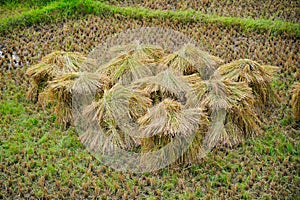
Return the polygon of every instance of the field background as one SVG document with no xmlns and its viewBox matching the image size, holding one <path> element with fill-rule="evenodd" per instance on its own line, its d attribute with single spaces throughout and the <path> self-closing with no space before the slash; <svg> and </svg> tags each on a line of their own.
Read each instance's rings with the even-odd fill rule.
<svg viewBox="0 0 300 200">
<path fill-rule="evenodd" d="M 289 90 L 295 81 L 299 81 L 300 53 L 300 1 L 261 1 L 247 0 L 239 1 L 215 0 L 167 1 L 158 1 L 126 0 L 121 3 L 117 1 L 94 1 L 88 0 L 70 1 L 21 0 L 0 4 L 0 90 L 0 199 L 52 199 L 56 198 L 63 199 L 185 199 L 300 199 L 299 158 L 299 130 L 292 117 L 289 103 L 291 96 Z M 197 165 L 162 170 L 155 173 L 136 174 L 116 172 L 112 169 L 103 165 L 89 154 L 77 138 L 77 134 L 74 129 L 62 130 L 55 121 L 55 117 L 50 110 L 44 110 L 26 101 L 25 94 L 29 85 L 24 73 L 30 65 L 38 63 L 43 56 L 55 50 L 76 51 L 87 54 L 109 35 L 132 28 L 155 26 L 173 29 L 182 32 L 196 40 L 202 47 L 213 55 L 221 57 L 227 62 L 242 58 L 249 58 L 265 64 L 279 66 L 280 70 L 274 78 L 273 85 L 282 99 L 281 106 L 265 114 L 269 116 L 264 126 L 265 133 L 255 138 L 250 138 L 240 145 L 231 149 L 215 149 Z"/>
</svg>

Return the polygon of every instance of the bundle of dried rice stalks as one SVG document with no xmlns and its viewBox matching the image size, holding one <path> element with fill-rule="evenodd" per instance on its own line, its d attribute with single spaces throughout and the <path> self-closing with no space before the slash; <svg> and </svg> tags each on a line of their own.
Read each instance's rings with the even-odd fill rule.
<svg viewBox="0 0 300 200">
<path fill-rule="evenodd" d="M 31 67 L 26 71 L 26 75 L 30 76 L 31 87 L 27 94 L 27 99 L 36 102 L 38 97 L 38 94 L 47 86 L 47 82 L 52 80 L 56 76 L 66 73 L 70 73 L 82 71 L 88 71 L 95 66 L 94 60 L 88 58 L 79 53 L 75 52 L 56 51 L 49 54 L 42 58 L 41 62 Z"/>
<path fill-rule="evenodd" d="M 91 73 L 87 72 L 72 72 L 74 73 L 69 73 L 59 76 L 48 82 L 48 85 L 43 92 L 39 95 L 39 103 L 44 107 L 50 103 L 50 104 L 54 105 L 54 111 L 57 116 L 58 122 L 64 125 L 64 127 L 68 127 L 72 121 L 72 99 L 74 95 L 83 94 L 81 95 L 93 94 L 99 89 L 104 88 L 107 83 L 107 78 L 100 74 Z"/>
<path fill-rule="evenodd" d="M 92 121 L 96 121 L 100 127 L 107 136 L 111 138 L 111 142 L 116 145 L 123 149 L 127 149 L 135 145 L 135 141 L 134 136 L 130 135 L 130 130 L 125 132 L 126 128 L 122 126 L 130 122 L 141 115 L 143 113 L 152 105 L 151 100 L 141 91 L 135 90 L 131 90 L 119 84 L 117 84 L 108 90 L 105 90 L 103 96 L 98 101 L 94 101 L 93 103 L 86 107 L 83 114 L 86 117 Z"/>
<path fill-rule="evenodd" d="M 292 98 L 291 103 L 293 111 L 293 114 L 297 123 L 298 122 L 300 121 L 300 82 L 295 82 L 293 86 L 291 91 L 292 93 Z"/>
<path fill-rule="evenodd" d="M 152 76 L 141 79 L 133 83 L 133 85 L 143 90 L 149 94 L 149 95 L 154 94 L 159 95 L 158 99 L 163 99 L 168 97 L 172 97 L 175 98 L 183 103 L 185 102 L 185 95 L 189 88 L 188 84 L 183 77 L 184 76 L 179 76 L 174 73 L 172 69 L 168 69 L 166 70 L 161 72 L 155 76 Z"/>
<path fill-rule="evenodd" d="M 151 60 L 156 61 L 160 59 L 164 54 L 164 51 L 160 46 L 147 44 L 142 44 L 138 41 L 136 41 L 130 44 L 117 46 L 115 46 L 109 50 L 112 52 L 118 52 L 116 53 L 131 55 L 134 59 L 139 60 Z"/>
<path fill-rule="evenodd" d="M 190 88 L 187 93 L 187 105 L 191 107 L 201 107 L 203 108 L 202 102 L 204 94 L 206 94 L 208 90 L 208 87 L 205 81 L 202 80 L 198 74 L 191 74 L 193 75 L 185 76 L 184 75 L 184 79 L 188 82 Z"/>
<path fill-rule="evenodd" d="M 252 91 L 258 104 L 257 106 L 263 106 L 269 104 L 275 103 L 279 101 L 279 98 L 272 88 L 271 84 L 272 82 L 272 77 L 275 71 L 276 71 L 276 67 L 269 66 L 265 66 L 261 65 L 254 61 L 247 59 L 242 59 L 220 66 L 214 73 L 215 77 L 221 76 L 221 78 L 225 80 L 229 80 L 237 82 L 245 82 L 248 86 L 252 88 Z"/>
<path fill-rule="evenodd" d="M 133 81 L 137 80 L 141 78 L 154 75 L 156 72 L 156 68 L 152 64 L 157 60 L 161 58 L 164 54 L 163 50 L 160 46 L 150 45 L 141 44 L 137 41 L 134 43 L 120 46 L 116 46 L 110 49 L 110 52 L 117 53 L 116 57 L 106 64 L 102 66 L 98 69 L 98 72 L 104 73 L 110 77 L 113 84 L 117 83 L 119 80 L 124 85 L 128 85 Z"/>
<path fill-rule="evenodd" d="M 118 82 L 120 80 L 123 85 L 127 85 L 134 81 L 144 77 L 151 76 L 154 74 L 155 69 L 150 66 L 147 62 L 143 62 L 139 60 L 132 57 L 132 55 L 124 54 L 122 54 L 117 57 L 113 59 L 108 63 L 106 65 L 102 66 L 98 69 L 98 72 L 103 73 L 110 77 L 111 82 L 114 84 Z"/>
<path fill-rule="evenodd" d="M 201 77 L 204 79 L 208 79 L 213 72 L 217 67 L 219 63 L 222 63 L 222 60 L 214 56 L 210 56 L 207 52 L 201 50 L 191 44 L 187 44 L 181 49 L 164 57 L 161 61 L 161 63 L 167 66 L 172 68 L 180 74 L 183 75 L 190 75 L 197 72 L 200 73 Z"/>
<path fill-rule="evenodd" d="M 164 99 L 163 101 L 149 109 L 147 113 L 143 116 L 138 119 L 138 122 L 140 126 L 140 134 L 144 138 L 141 144 L 142 146 L 142 151 L 145 152 L 156 150 L 170 142 L 176 137 L 188 137 L 204 127 L 207 127 L 208 119 L 207 121 L 206 115 L 201 109 L 197 108 L 186 108 L 178 102 L 170 99 Z M 193 152 L 192 148 L 190 151 Z"/>
<path fill-rule="evenodd" d="M 189 76 L 188 79 L 192 85 L 192 93 L 193 99 L 191 98 L 192 103 L 188 104 L 200 107 L 205 107 L 208 111 L 211 120 L 211 125 L 205 140 L 207 148 L 211 148 L 220 142 L 227 145 L 231 146 L 241 141 L 246 136 L 251 136 L 260 132 L 260 127 L 259 129 L 260 122 L 255 112 L 254 99 L 251 88 L 248 87 L 246 83 L 235 82 L 223 80 L 216 80 L 202 81 L 196 77 Z"/>
</svg>

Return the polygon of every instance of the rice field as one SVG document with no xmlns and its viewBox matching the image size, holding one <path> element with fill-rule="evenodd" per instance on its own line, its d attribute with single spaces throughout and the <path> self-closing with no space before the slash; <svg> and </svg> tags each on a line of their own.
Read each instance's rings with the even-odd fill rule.
<svg viewBox="0 0 300 200">
<path fill-rule="evenodd" d="M 0 35 L 0 90 L 0 199 L 207 199 L 296 199 L 300 198 L 299 161 L 299 122 L 297 116 L 298 91 L 296 82 L 300 80 L 299 34 L 288 32 L 265 31 L 249 29 L 237 24 L 226 24 L 219 22 L 209 22 L 201 20 L 188 20 L 171 17 L 135 17 L 125 12 L 114 13 L 78 10 L 77 6 L 67 15 L 60 14 L 60 10 L 47 14 L 55 16 L 50 19 L 36 13 L 37 20 L 27 24 L 20 21 L 10 27 L 4 27 L 4 18 L 0 19 L 3 31 Z M 45 110 L 25 99 L 30 83 L 24 72 L 31 66 L 40 62 L 43 57 L 54 51 L 76 51 L 86 56 L 106 38 L 113 34 L 132 29 L 152 26 L 172 29 L 181 32 L 194 39 L 204 49 L 212 55 L 222 58 L 226 63 L 243 58 L 254 60 L 259 63 L 280 67 L 273 79 L 272 86 L 281 99 L 281 103 L 264 113 L 266 119 L 262 126 L 263 133 L 255 137 L 250 137 L 238 145 L 231 148 L 218 146 L 198 163 L 181 166 L 171 166 L 158 171 L 141 174 L 118 172 L 102 163 L 92 156 L 80 142 L 76 130 L 71 127 L 64 129 L 57 121 L 57 117 L 48 106 Z M 162 2 L 126 1 L 120 4 L 115 1 L 107 1 L 104 5 L 111 6 L 141 6 L 145 8 L 171 10 L 180 12 L 191 8 L 209 15 L 216 14 L 221 16 L 256 19 L 281 20 L 290 22 L 299 28 L 299 1 L 284 1 L 272 6 L 274 1 L 268 1 L 261 7 L 261 1 L 244 0 L 241 5 L 234 1 L 231 5 L 225 1 L 171 1 L 167 4 Z M 11 5 L 1 5 L 1 16 L 9 15 L 14 16 L 34 11 L 55 2 L 45 3 L 40 7 L 29 2 L 17 15 Z M 16 8 L 22 8 L 21 4 L 15 2 Z M 95 1 L 86 1 L 92 5 Z"/>
</svg>

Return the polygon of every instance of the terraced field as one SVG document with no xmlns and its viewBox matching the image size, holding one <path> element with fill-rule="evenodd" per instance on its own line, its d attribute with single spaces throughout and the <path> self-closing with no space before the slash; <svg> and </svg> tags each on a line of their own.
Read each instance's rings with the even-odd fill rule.
<svg viewBox="0 0 300 200">
<path fill-rule="evenodd" d="M 230 1 L 224 0 L 194 0 L 190 1 L 178 0 L 161 1 L 152 0 L 148 1 L 144 0 L 126 0 L 124 1 L 108 0 L 109 3 L 116 5 L 125 6 L 129 6 L 146 7 L 151 9 L 174 10 L 186 10 L 191 9 L 209 14 L 214 14 L 223 16 L 227 16 L 247 18 L 263 19 L 280 20 L 299 23 L 300 6 L 299 1 L 289 1 L 285 0 L 283 1 L 279 1 L 247 0 L 242 1 L 234 0 Z"/>
<path fill-rule="evenodd" d="M 246 1 L 238 6 L 236 2 L 229 4 L 224 1 L 212 1 L 211 3 L 202 1 L 190 1 L 186 4 L 180 1 L 173 1 L 168 4 L 125 1 L 122 6 L 142 6 L 153 9 L 176 9 L 185 10 L 190 7 L 208 14 L 212 13 L 220 15 L 255 18 L 278 19 L 293 22 L 286 25 L 292 29 L 277 31 L 274 27 L 266 25 L 263 30 L 255 28 L 260 21 L 253 21 L 249 29 L 241 23 L 218 21 L 213 22 L 204 18 L 189 20 L 185 15 L 181 15 L 179 11 L 166 16 L 162 11 L 144 14 L 125 11 L 101 2 L 87 1 L 68 4 L 52 2 L 40 8 L 30 8 L 28 12 L 1 19 L 0 52 L 0 63 L 1 67 L 0 80 L 0 199 L 25 199 L 29 198 L 64 199 L 197 199 L 294 199 L 300 198 L 299 187 L 299 126 L 293 118 L 290 105 L 291 93 L 289 92 L 294 82 L 299 81 L 300 76 L 299 39 L 299 6 L 297 1 L 287 1 L 273 7 L 267 3 L 260 7 L 260 1 Z M 197 164 L 167 168 L 157 172 L 140 174 L 117 172 L 101 163 L 91 156 L 78 140 L 78 136 L 74 128 L 61 129 L 55 120 L 56 116 L 52 113 L 50 108 L 45 110 L 27 101 L 25 97 L 28 87 L 28 80 L 24 74 L 28 67 L 39 62 L 43 56 L 55 50 L 76 51 L 86 55 L 108 36 L 130 29 L 150 26 L 169 28 L 179 31 L 196 40 L 204 49 L 228 62 L 237 59 L 246 58 L 270 65 L 280 66 L 280 70 L 274 78 L 273 85 L 282 99 L 281 105 L 265 113 L 268 117 L 264 125 L 264 134 L 247 140 L 234 148 L 217 147 Z M 3 14 L 11 12 L 3 6 Z M 67 6 L 64 11 L 59 10 L 60 6 Z M 247 12 L 239 8 L 244 6 Z"/>
</svg>

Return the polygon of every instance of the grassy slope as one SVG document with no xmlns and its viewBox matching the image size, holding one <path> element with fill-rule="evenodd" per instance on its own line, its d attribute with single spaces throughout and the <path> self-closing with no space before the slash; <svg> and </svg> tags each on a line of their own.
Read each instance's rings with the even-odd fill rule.
<svg viewBox="0 0 300 200">
<path fill-rule="evenodd" d="M 115 0 L 104 0 L 107 2 L 114 5 L 123 6 L 121 7 L 127 6 L 144 7 L 152 9 L 173 10 L 186 10 L 193 9 L 208 14 L 214 14 L 222 16 L 237 17 L 245 18 L 264 19 L 275 19 L 292 22 L 299 23 L 300 2 L 296 0 L 230 0 L 232 1 L 224 0 L 211 0 L 207 1 L 201 0 L 190 0 L 186 1 L 180 0 L 175 0 L 169 1 L 165 4 L 165 0 L 121 0 L 123 1 Z"/>
<path fill-rule="evenodd" d="M 152 10 L 144 8 L 124 7 L 122 8 L 117 6 L 109 5 L 101 2 L 89 0 L 67 1 L 59 1 L 53 2 L 42 8 L 29 11 L 7 18 L 2 19 L 0 22 L 0 32 L 7 30 L 19 25 L 30 25 L 41 21 L 45 22 L 53 19 L 65 17 L 75 16 L 80 13 L 87 14 L 99 14 L 103 15 L 108 14 L 119 14 L 135 18 L 139 18 L 176 19 L 184 22 L 195 21 L 200 21 L 210 23 L 218 23 L 229 26 L 235 25 L 239 26 L 244 30 L 269 31 L 273 33 L 281 33 L 285 32 L 300 37 L 300 24 L 285 22 L 278 20 L 273 21 L 271 20 L 262 20 L 246 19 L 234 17 L 225 17 L 214 15 L 209 15 L 196 11 L 191 10 L 185 11 L 170 11 Z"/>
</svg>

